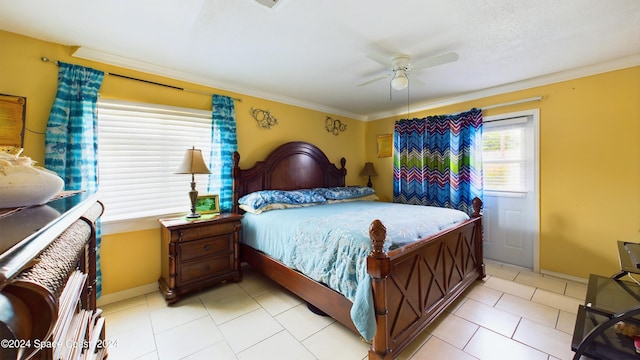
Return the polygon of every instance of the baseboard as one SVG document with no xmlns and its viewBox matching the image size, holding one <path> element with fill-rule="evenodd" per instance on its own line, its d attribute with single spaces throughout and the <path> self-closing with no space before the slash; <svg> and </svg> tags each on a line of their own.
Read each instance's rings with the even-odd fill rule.
<svg viewBox="0 0 640 360">
<path fill-rule="evenodd" d="M 547 270 L 541 269 L 540 272 L 542 274 L 547 275 L 566 280 L 569 280 L 578 283 L 586 284 L 588 283 L 588 279 L 573 276 L 562 273 L 555 272 Z"/>
<path fill-rule="evenodd" d="M 124 300 L 138 296 L 158 291 L 158 286 L 157 282 L 156 282 L 118 292 L 103 295 L 97 299 L 97 305 L 98 307 Z"/>
</svg>

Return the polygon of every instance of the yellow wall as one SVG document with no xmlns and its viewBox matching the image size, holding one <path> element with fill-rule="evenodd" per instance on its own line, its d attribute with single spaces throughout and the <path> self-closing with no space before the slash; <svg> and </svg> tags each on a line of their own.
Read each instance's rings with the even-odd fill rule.
<svg viewBox="0 0 640 360">
<path fill-rule="evenodd" d="M 589 273 L 610 274 L 618 269 L 615 241 L 620 240 L 640 242 L 640 162 L 637 158 L 640 153 L 640 67 L 632 68 L 482 99 L 412 114 L 416 117 L 459 112 L 478 107 L 541 95 L 545 98 L 541 102 L 516 105 L 485 111 L 485 116 L 536 108 L 540 108 L 540 256 L 542 269 L 586 278 Z M 312 142 L 324 150 L 334 163 L 343 156 L 347 158 L 347 184 L 363 184 L 366 180 L 357 175 L 365 161 L 373 161 L 379 176 L 372 179 L 376 190 L 384 201 L 392 198 L 392 158 L 376 159 L 376 134 L 392 134 L 395 117 L 368 123 L 316 111 L 155 76 L 71 57 L 72 48 L 0 31 L 0 93 L 27 96 L 27 128 L 34 132 L 27 132 L 25 139 L 25 154 L 42 163 L 44 158 L 44 134 L 49 111 L 57 87 L 57 67 L 40 61 L 41 56 L 107 71 L 201 91 L 243 98 L 236 105 L 239 150 L 242 156 L 240 166 L 246 166 L 263 157 L 277 145 L 285 141 L 300 140 Z M 104 236 L 102 249 L 103 295 L 155 282 L 160 275 L 159 231 L 155 229 Z M 211 109 L 211 97 L 106 76 L 100 92 L 102 97 L 204 109 Z M 271 111 L 280 123 L 270 130 L 260 129 L 249 113 L 252 107 Z M 324 130 L 324 120 L 327 115 L 341 119 L 347 124 L 347 131 L 335 137 Z"/>
<path fill-rule="evenodd" d="M 45 56 L 51 59 L 90 67 L 100 70 L 144 79 L 208 93 L 215 93 L 243 99 L 236 106 L 238 149 L 241 155 L 240 165 L 245 167 L 262 158 L 279 144 L 289 141 L 308 141 L 320 147 L 333 163 L 339 163 L 341 156 L 347 159 L 347 184 L 363 184 L 366 180 L 357 175 L 365 160 L 364 149 L 365 122 L 303 108 L 160 77 L 108 65 L 71 57 L 72 51 L 70 47 L 0 31 L 0 93 L 23 96 L 27 97 L 26 127 L 30 130 L 25 137 L 24 154 L 43 164 L 44 160 L 44 134 L 50 108 L 56 93 L 57 83 L 57 66 L 42 62 L 39 57 Z M 108 294 L 152 283 L 160 277 L 160 240 L 159 229 L 108 235 L 103 236 L 102 248 L 103 294 Z M 200 109 L 211 110 L 211 97 L 190 92 L 185 92 L 106 75 L 100 90 L 100 97 L 105 98 L 154 103 Z M 252 107 L 271 111 L 278 121 L 278 125 L 269 130 L 260 129 L 249 113 Z M 347 130 L 336 136 L 326 131 L 324 125 L 326 116 L 339 119 L 347 125 Z"/>
<path fill-rule="evenodd" d="M 609 276 L 619 269 L 616 244 L 618 240 L 640 242 L 640 67 L 631 68 L 477 100 L 417 113 L 411 115 L 417 117 L 430 115 L 456 113 L 470 109 L 543 95 L 542 101 L 491 109 L 483 112 L 484 117 L 536 108 L 540 110 L 540 269 L 586 278 L 590 272 Z M 385 200 L 393 197 L 392 178 L 392 158 L 373 159 L 379 174 L 375 181 L 377 191 Z M 366 153 L 371 154 L 376 152 L 376 135 L 393 133 L 395 117 L 369 123 L 366 130 Z"/>
</svg>

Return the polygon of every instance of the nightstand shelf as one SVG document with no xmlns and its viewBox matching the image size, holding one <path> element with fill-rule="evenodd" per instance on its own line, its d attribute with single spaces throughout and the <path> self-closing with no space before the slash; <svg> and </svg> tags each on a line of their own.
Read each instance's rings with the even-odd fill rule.
<svg viewBox="0 0 640 360">
<path fill-rule="evenodd" d="M 241 276 L 238 244 L 242 215 L 236 214 L 221 214 L 210 218 L 208 217 L 192 220 L 181 218 L 159 220 L 161 224 L 161 252 L 162 260 L 161 267 L 162 275 L 159 281 L 159 287 L 168 303 L 173 303 L 179 300 L 181 296 L 228 280 L 235 281 L 241 281 Z"/>
</svg>

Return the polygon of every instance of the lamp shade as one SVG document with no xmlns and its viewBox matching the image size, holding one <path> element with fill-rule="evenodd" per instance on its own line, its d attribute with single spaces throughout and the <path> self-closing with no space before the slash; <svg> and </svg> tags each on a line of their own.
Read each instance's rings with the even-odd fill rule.
<svg viewBox="0 0 640 360">
<path fill-rule="evenodd" d="M 367 162 L 364 167 L 362 171 L 360 172 L 360 176 L 376 176 L 378 175 L 376 171 L 372 162 Z"/>
<path fill-rule="evenodd" d="M 181 164 L 175 172 L 175 173 L 180 174 L 209 174 L 211 173 L 204 161 L 201 150 L 193 148 L 191 149 L 187 149 Z"/>
</svg>

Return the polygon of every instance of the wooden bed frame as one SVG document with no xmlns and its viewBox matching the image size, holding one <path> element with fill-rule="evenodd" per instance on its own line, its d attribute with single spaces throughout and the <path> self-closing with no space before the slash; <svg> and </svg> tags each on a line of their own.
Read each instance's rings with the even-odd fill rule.
<svg viewBox="0 0 640 360">
<path fill-rule="evenodd" d="M 375 219 L 370 226 L 370 236 L 374 248 L 367 260 L 367 270 L 371 278 L 376 319 L 376 332 L 369 351 L 369 359 L 391 359 L 397 356 L 441 313 L 476 280 L 485 277 L 482 250 L 482 226 L 480 210 L 482 204 L 479 199 L 474 199 L 474 212 L 471 219 L 435 235 L 386 253 L 381 248 L 387 233 L 381 222 Z M 241 212 L 236 201 L 245 194 L 264 189 L 292 190 L 306 188 L 345 186 L 346 160 L 342 157 L 340 169 L 331 163 L 323 152 L 312 144 L 301 142 L 290 142 L 278 147 L 262 161 L 247 169 L 240 169 L 239 164 L 240 156 L 236 151 L 233 155 L 234 201 L 234 212 Z M 317 282 L 248 246 L 241 244 L 241 259 L 290 291 L 354 331 L 358 333 L 350 317 L 351 302 L 339 293 Z"/>
</svg>

